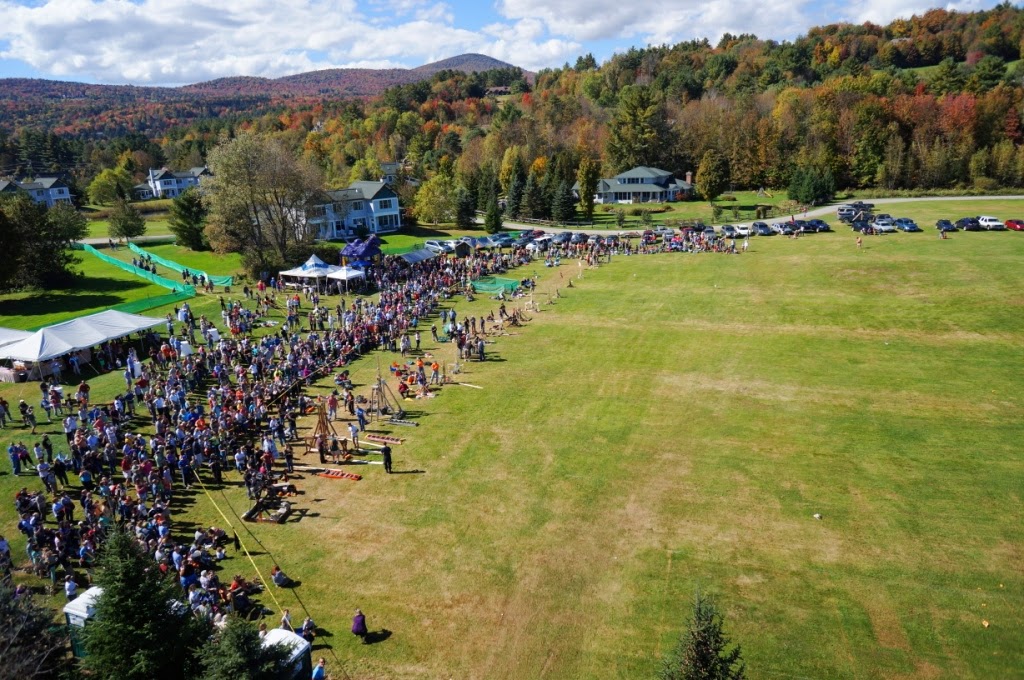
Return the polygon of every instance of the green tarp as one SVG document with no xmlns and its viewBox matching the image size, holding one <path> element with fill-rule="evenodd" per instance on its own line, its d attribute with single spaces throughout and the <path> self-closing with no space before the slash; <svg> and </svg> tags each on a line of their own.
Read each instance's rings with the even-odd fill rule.
<svg viewBox="0 0 1024 680">
<path fill-rule="evenodd" d="M 144 250 L 133 243 L 129 243 L 128 246 L 135 253 L 151 258 L 153 262 L 178 272 L 180 273 L 186 270 L 191 274 L 198 276 L 205 276 L 214 286 L 231 286 L 233 283 L 233 277 L 229 276 L 213 276 L 194 268 L 189 268 L 180 264 Z"/>
<path fill-rule="evenodd" d="M 190 297 L 194 297 L 196 293 L 195 288 L 180 281 L 173 281 L 134 266 L 131 264 L 102 253 L 89 244 L 76 244 L 76 249 L 80 249 L 91 254 L 106 263 L 145 279 L 157 285 L 167 288 L 173 292 L 186 294 Z"/>
</svg>

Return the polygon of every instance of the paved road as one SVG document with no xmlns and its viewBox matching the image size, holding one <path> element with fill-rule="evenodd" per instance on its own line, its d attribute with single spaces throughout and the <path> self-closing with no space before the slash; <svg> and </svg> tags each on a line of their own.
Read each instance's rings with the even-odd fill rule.
<svg viewBox="0 0 1024 680">
<path fill-rule="evenodd" d="M 919 202 L 926 201 L 954 201 L 975 200 L 982 201 L 1005 200 L 1024 201 L 1024 195 L 1006 196 L 985 195 L 984 196 L 946 197 L 883 198 L 877 199 L 862 199 L 868 203 L 872 203 L 876 206 Z M 616 230 L 573 227 L 558 227 L 542 225 L 519 223 L 505 220 L 503 224 L 508 229 L 542 229 L 547 232 L 571 231 L 592 234 L 605 235 L 639 230 L 638 226 L 621 230 Z M 841 202 L 806 211 L 806 215 L 801 212 L 795 216 L 802 219 L 806 216 L 810 218 L 828 215 L 835 216 L 837 209 Z M 748 221 L 731 223 L 735 226 L 751 223 Z M 779 221 L 782 217 L 769 219 L 768 222 Z"/>
</svg>

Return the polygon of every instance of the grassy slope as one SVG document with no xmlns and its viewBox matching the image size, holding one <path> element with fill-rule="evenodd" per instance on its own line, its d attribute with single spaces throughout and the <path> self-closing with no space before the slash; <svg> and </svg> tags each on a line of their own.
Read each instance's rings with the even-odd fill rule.
<svg viewBox="0 0 1024 680">
<path fill-rule="evenodd" d="M 697 585 L 720 595 L 731 635 L 743 644 L 752 677 L 1011 677 L 1024 666 L 1020 537 L 1020 457 L 1022 386 L 1016 367 L 1024 336 L 1019 270 L 1024 243 L 1018 234 L 961 234 L 948 241 L 905 235 L 869 239 L 861 253 L 841 234 L 799 239 L 755 239 L 747 256 L 664 256 L 621 259 L 587 276 L 526 328 L 491 346 L 500 361 L 470 367 L 464 379 L 485 389 L 446 387 L 436 400 L 405 404 L 421 413 L 422 427 L 396 432 L 409 440 L 396 450 L 396 467 L 427 472 L 385 477 L 378 466 L 357 468 L 367 478 L 358 483 L 306 478 L 297 504 L 311 514 L 285 526 L 245 525 L 261 540 L 257 560 L 264 571 L 276 560 L 303 586 L 276 595 L 296 613 L 304 605 L 333 636 L 324 638 L 357 677 L 648 677 L 684 623 L 688 599 Z M 386 643 L 361 648 L 346 632 L 351 608 L 368 611 L 371 628 L 386 627 L 395 633 Z M 179 522 L 221 523 L 208 498 L 193 494 Z M 223 508 L 244 509 L 244 492 L 235 486 L 213 496 Z M 120 379 L 109 375 L 93 380 L 99 397 L 113 395 Z M 362 361 L 354 375 L 366 394 L 375 361 Z M 7 399 L 36 391 L 34 385 L 0 386 Z M 489 309 L 494 303 L 457 304 L 461 316 Z M 0 476 L 0 494 L 10 497 L 20 480 Z M 197 302 L 207 314 L 217 309 L 213 298 Z M 232 558 L 226 573 L 251 570 Z M 14 523 L 6 504 L 0 512 L 5 528 Z"/>
<path fill-rule="evenodd" d="M 73 289 L 48 291 L 42 294 L 20 293 L 0 295 L 0 326 L 16 328 L 29 328 L 57 322 L 102 310 L 114 305 L 166 294 L 167 290 L 101 261 L 85 253 L 78 253 L 82 263 L 76 267 L 84 276 Z"/>
<path fill-rule="evenodd" d="M 147 228 L 145 234 L 147 236 L 167 236 L 171 234 L 166 215 L 164 214 L 158 214 L 154 216 L 146 215 Z M 109 236 L 109 220 L 101 219 L 103 220 L 90 220 L 88 224 L 88 232 L 87 236 L 90 238 L 105 238 Z"/>
<path fill-rule="evenodd" d="M 144 243 L 139 246 L 147 251 L 178 263 L 186 267 L 193 268 L 203 271 L 213 276 L 238 274 L 241 270 L 241 256 L 233 253 L 224 255 L 208 251 L 193 251 L 183 246 L 172 244 L 150 244 Z M 128 248 L 120 248 L 116 251 L 104 251 L 129 263 L 136 254 Z M 176 279 L 176 274 L 168 277 Z"/>
</svg>

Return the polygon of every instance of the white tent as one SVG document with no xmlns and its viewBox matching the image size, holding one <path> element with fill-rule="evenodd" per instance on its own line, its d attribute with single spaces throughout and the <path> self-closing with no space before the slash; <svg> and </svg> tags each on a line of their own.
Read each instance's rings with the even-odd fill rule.
<svg viewBox="0 0 1024 680">
<path fill-rule="evenodd" d="M 33 333 L 26 331 L 0 327 L 0 347 L 11 344 L 30 336 Z"/>
<path fill-rule="evenodd" d="M 122 337 L 138 331 L 147 329 L 163 323 L 164 319 L 131 314 L 112 310 L 102 312 L 44 328 L 19 341 L 0 347 L 0 358 L 32 362 L 40 362 L 78 350 L 88 348 L 106 341 Z"/>
<path fill-rule="evenodd" d="M 335 280 L 348 281 L 365 277 L 365 273 L 355 268 L 347 267 L 342 267 L 337 270 L 327 275 L 327 278 Z"/>
<path fill-rule="evenodd" d="M 339 267 L 327 264 L 314 254 L 304 263 L 293 269 L 279 272 L 279 276 L 288 276 L 304 278 L 321 278 L 340 269 Z"/>
<path fill-rule="evenodd" d="M 276 645 L 280 645 L 284 647 L 288 655 L 285 661 L 285 670 L 278 676 L 285 680 L 304 680 L 310 677 L 312 670 L 311 653 L 312 647 L 310 643 L 298 634 L 281 628 L 273 628 L 267 630 L 262 639 L 262 647 L 270 647 Z"/>
</svg>

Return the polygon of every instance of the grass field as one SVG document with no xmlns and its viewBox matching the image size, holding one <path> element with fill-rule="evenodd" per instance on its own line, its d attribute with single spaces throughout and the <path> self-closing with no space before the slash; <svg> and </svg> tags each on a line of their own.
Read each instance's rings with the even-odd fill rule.
<svg viewBox="0 0 1024 680">
<path fill-rule="evenodd" d="M 62 321 L 79 316 L 100 311 L 118 304 L 165 295 L 168 290 L 102 262 L 94 257 L 84 253 L 78 253 L 81 263 L 74 268 L 82 272 L 83 277 L 76 286 L 68 290 L 55 290 L 38 293 L 27 292 L 0 295 L 0 326 L 23 329 L 31 328 Z"/>
<path fill-rule="evenodd" d="M 379 466 L 359 466 L 360 483 L 305 476 L 294 504 L 307 512 L 282 526 L 233 522 L 265 574 L 275 561 L 302 585 L 274 593 L 299 618 L 306 609 L 325 630 L 315 656 L 330 646 L 352 678 L 652 678 L 660 658 L 682 630 L 693 590 L 698 586 L 718 596 L 731 637 L 742 644 L 750 678 L 1011 678 L 1024 676 L 1024 584 L 1020 579 L 1024 418 L 1024 375 L 1019 370 L 1024 334 L 1020 280 L 1024 235 L 1009 233 L 956 234 L 948 241 L 903 234 L 868 239 L 859 253 L 847 234 L 753 239 L 749 254 L 621 257 L 564 288 L 576 265 L 555 272 L 537 266 L 543 292 L 559 286 L 563 296 L 512 335 L 496 338 L 486 364 L 470 364 L 461 379 L 480 388 L 445 386 L 436 399 L 403 404 L 422 426 L 395 429 L 407 442 L 395 448 L 396 471 L 424 473 L 386 476 Z M 223 522 L 212 502 L 229 514 L 247 507 L 237 475 L 223 491 L 183 493 L 175 517 L 182 529 Z M 347 631 L 353 608 L 365 610 L 371 630 L 387 628 L 392 635 L 378 645 L 360 646 Z M 375 357 L 356 363 L 357 394 L 367 394 L 377 365 Z M 97 399 L 110 398 L 122 384 L 113 373 L 91 381 Z M 24 555 L 9 503 L 0 512 L 15 555 Z M 17 487 L 37 480 L 0 475 L 0 494 L 10 498 Z M 495 302 L 455 303 L 460 316 L 485 314 Z M 8 400 L 38 393 L 35 384 L 0 386 Z M 233 556 L 224 575 L 252 569 Z M 216 311 L 216 298 L 203 298 L 200 313 Z M 452 351 L 426 346 L 450 362 Z"/>
<path fill-rule="evenodd" d="M 171 236 L 172 234 L 169 227 L 166 214 L 158 214 L 154 216 L 145 216 L 147 228 L 144 236 Z M 89 220 L 87 238 L 105 238 L 109 237 L 109 221 L 105 219 L 99 220 Z"/>
<path fill-rule="evenodd" d="M 147 251 L 180 264 L 186 267 L 203 271 L 213 276 L 238 274 L 242 271 L 241 256 L 235 253 L 220 254 L 209 251 L 193 251 L 185 247 L 174 244 L 157 244 L 143 243 L 139 246 Z M 106 253 L 129 262 L 138 255 L 126 247 L 115 251 L 105 250 Z M 169 278 L 176 278 L 175 274 Z"/>
</svg>

